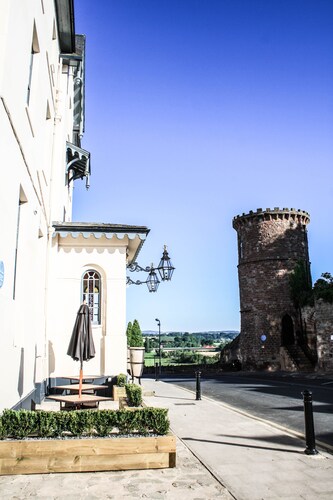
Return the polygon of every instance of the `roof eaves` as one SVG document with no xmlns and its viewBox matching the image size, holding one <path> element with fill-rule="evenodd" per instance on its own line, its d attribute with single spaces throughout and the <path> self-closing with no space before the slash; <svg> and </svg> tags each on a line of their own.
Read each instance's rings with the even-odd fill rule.
<svg viewBox="0 0 333 500">
<path fill-rule="evenodd" d="M 105 233 L 142 234 L 149 235 L 150 229 L 145 226 L 140 226 L 119 224 L 99 223 L 70 222 L 53 222 L 52 225 L 54 228 L 55 232 L 84 232 Z"/>
<path fill-rule="evenodd" d="M 71 54 L 75 52 L 75 34 L 74 11 L 74 0 L 54 0 L 55 6 L 57 24 L 59 40 L 60 52 L 62 53 Z"/>
</svg>

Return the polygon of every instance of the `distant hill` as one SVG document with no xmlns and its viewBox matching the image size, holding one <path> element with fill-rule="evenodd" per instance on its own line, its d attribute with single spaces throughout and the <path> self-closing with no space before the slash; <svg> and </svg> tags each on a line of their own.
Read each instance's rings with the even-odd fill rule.
<svg viewBox="0 0 333 500">
<path fill-rule="evenodd" d="M 239 334 L 239 331 L 231 330 L 225 330 L 221 331 L 208 331 L 192 332 L 188 332 L 191 335 L 203 337 L 210 336 L 216 336 L 228 339 L 232 339 L 236 338 Z M 187 332 L 168 331 L 169 332 L 161 332 L 164 336 L 168 336 L 183 335 Z M 142 331 L 143 336 L 154 336 L 158 335 L 158 331 L 154 330 L 144 330 L 146 331 Z"/>
</svg>

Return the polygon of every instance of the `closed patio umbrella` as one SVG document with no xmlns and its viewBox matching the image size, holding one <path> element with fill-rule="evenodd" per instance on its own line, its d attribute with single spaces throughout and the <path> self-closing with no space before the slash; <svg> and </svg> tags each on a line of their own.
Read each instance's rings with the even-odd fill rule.
<svg viewBox="0 0 333 500">
<path fill-rule="evenodd" d="M 81 398 L 83 373 L 83 361 L 87 361 L 95 356 L 95 349 L 93 340 L 90 316 L 89 307 L 84 302 L 80 307 L 78 311 L 75 323 L 69 345 L 67 353 L 70 356 L 75 360 L 80 362 L 79 392 L 79 396 Z"/>
</svg>

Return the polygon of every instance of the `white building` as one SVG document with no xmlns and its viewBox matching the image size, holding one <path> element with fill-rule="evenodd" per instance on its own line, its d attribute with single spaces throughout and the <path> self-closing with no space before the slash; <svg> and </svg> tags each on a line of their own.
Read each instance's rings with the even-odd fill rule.
<svg viewBox="0 0 333 500">
<path fill-rule="evenodd" d="M 79 367 L 66 353 L 77 310 L 83 298 L 87 299 L 91 309 L 96 355 L 84 368 L 91 375 L 110 376 L 126 371 L 126 338 L 125 334 L 126 290 L 126 267 L 134 261 L 149 231 L 146 227 L 71 222 L 73 183 L 82 178 L 89 186 L 90 166 L 90 153 L 80 147 L 84 129 L 84 70 L 85 36 L 75 35 L 73 0 L 0 0 L 0 141 L 1 147 L 0 220 L 1 237 L 0 252 L 0 381 L 1 393 L 0 408 L 23 407 L 30 408 L 31 401 L 39 402 L 55 378 L 78 373 Z"/>
</svg>

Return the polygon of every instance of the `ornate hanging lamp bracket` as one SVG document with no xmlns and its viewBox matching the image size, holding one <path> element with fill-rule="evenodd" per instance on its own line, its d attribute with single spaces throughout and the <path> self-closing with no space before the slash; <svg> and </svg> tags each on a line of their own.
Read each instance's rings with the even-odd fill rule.
<svg viewBox="0 0 333 500">
<path fill-rule="evenodd" d="M 155 268 L 153 264 L 150 266 L 142 267 L 136 262 L 134 262 L 128 266 L 129 272 L 144 272 L 149 273 L 147 279 L 144 281 L 138 280 L 134 281 L 129 277 L 127 277 L 126 284 L 128 285 L 133 284 L 137 285 L 146 284 L 148 288 L 149 292 L 156 292 L 160 283 L 160 281 L 157 275 L 156 270 L 158 272 L 162 281 L 171 281 L 172 276 L 175 268 L 172 264 L 169 256 L 167 251 L 167 247 L 164 245 L 164 250 L 158 267 Z"/>
</svg>

